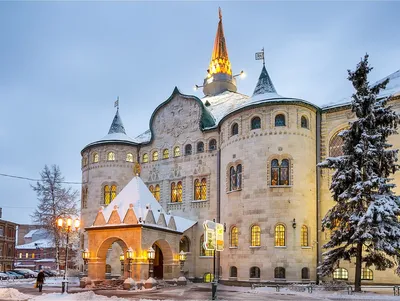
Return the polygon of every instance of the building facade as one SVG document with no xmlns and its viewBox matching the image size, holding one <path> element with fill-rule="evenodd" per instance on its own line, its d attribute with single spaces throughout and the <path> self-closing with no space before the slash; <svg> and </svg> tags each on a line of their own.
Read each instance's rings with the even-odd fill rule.
<svg viewBox="0 0 400 301">
<path fill-rule="evenodd" d="M 216 37 L 207 76 L 204 80 L 203 89 L 205 96 L 201 99 L 195 96 L 182 94 L 176 87 L 171 96 L 156 108 L 151 117 L 149 130 L 135 138 L 127 136 L 118 109 L 107 136 L 84 147 L 82 151 L 82 183 L 81 218 L 84 229 L 92 226 L 101 206 L 107 207 L 133 178 L 132 168 L 137 161 L 141 166 L 140 176 L 165 212 L 196 221 L 195 225 L 182 232 L 180 248 L 189 254 L 184 269 L 189 277 L 210 280 L 213 269 L 213 253 L 203 249 L 203 221 L 216 219 L 226 226 L 224 251 L 218 254 L 219 277 L 225 281 L 318 281 L 316 270 L 322 256 L 322 246 L 329 238 L 329 233 L 322 232 L 320 221 L 333 203 L 329 190 L 331 171 L 317 169 L 316 165 L 328 156 L 340 156 L 342 141 L 338 135 L 354 118 L 348 102 L 321 107 L 301 99 L 285 97 L 278 94 L 264 64 L 253 94 L 249 96 L 237 92 L 236 77 L 232 72 L 220 14 Z M 394 96 L 391 102 L 396 110 L 400 110 L 400 70 L 388 77 L 392 80 L 380 97 Z M 393 283 L 399 281 L 392 271 L 384 272 L 363 268 L 363 280 L 378 283 Z M 353 281 L 353 264 L 342 262 L 332 278 Z M 88 248 L 87 232 L 81 232 L 81 249 Z M 398 135 L 391 139 L 395 148 L 400 148 L 400 139 Z"/>
<path fill-rule="evenodd" d="M 16 230 L 18 225 L 12 222 L 0 219 L 0 271 L 5 271 L 13 269 L 16 256 L 15 250 L 16 238 Z"/>
</svg>

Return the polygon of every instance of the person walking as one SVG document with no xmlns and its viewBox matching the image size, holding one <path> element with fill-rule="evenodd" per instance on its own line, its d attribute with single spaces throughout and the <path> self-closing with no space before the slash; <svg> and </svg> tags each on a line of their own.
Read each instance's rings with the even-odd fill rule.
<svg viewBox="0 0 400 301">
<path fill-rule="evenodd" d="M 39 288 L 39 292 L 42 292 L 42 289 L 45 278 L 45 275 L 43 271 L 44 270 L 40 270 L 40 271 L 37 276 L 37 287 Z"/>
</svg>

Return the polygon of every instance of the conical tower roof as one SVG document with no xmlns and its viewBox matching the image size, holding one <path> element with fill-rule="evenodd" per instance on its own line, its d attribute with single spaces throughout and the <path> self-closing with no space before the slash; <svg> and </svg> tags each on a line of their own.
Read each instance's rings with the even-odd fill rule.
<svg viewBox="0 0 400 301">
<path fill-rule="evenodd" d="M 264 64 L 256 86 L 253 93 L 253 96 L 262 94 L 271 93 L 277 93 L 275 88 L 269 75 L 265 67 L 265 65 Z"/>
<path fill-rule="evenodd" d="M 109 130 L 108 134 L 120 133 L 125 134 L 126 134 L 125 129 L 123 123 L 119 114 L 119 109 L 117 109 L 117 111 L 115 115 Z"/>
</svg>

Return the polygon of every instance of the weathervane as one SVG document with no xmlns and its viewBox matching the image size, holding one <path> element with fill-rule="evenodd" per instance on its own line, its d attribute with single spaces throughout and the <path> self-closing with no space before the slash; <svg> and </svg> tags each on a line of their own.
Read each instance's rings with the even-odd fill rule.
<svg viewBox="0 0 400 301">
<path fill-rule="evenodd" d="M 117 99 L 114 103 L 114 107 L 117 107 L 117 110 L 119 110 L 119 96 L 117 96 Z"/>
<path fill-rule="evenodd" d="M 262 52 L 256 52 L 255 55 L 255 60 L 263 60 L 263 66 L 265 66 L 264 50 L 264 46 L 261 51 Z"/>
</svg>

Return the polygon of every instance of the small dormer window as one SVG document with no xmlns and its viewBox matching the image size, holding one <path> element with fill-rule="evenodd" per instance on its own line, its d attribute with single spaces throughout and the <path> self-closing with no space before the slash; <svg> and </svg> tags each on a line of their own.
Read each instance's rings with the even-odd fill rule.
<svg viewBox="0 0 400 301">
<path fill-rule="evenodd" d="M 260 117 L 254 117 L 251 121 L 251 128 L 252 130 L 256 129 L 260 129 L 261 127 L 261 121 Z"/>
<path fill-rule="evenodd" d="M 126 157 L 126 161 L 129 162 L 133 162 L 133 154 L 131 153 L 127 153 Z"/>
<path fill-rule="evenodd" d="M 113 152 L 109 152 L 107 155 L 107 161 L 115 161 L 115 153 Z"/>
<path fill-rule="evenodd" d="M 143 153 L 142 162 L 144 163 L 148 163 L 149 159 L 149 157 L 147 153 L 145 153 L 144 155 Z"/>
<path fill-rule="evenodd" d="M 277 116 L 276 114 L 275 121 L 275 125 L 276 127 L 280 126 L 284 126 L 286 125 L 285 120 L 285 115 L 283 114 L 278 114 Z"/>
<path fill-rule="evenodd" d="M 302 116 L 301 119 L 301 127 L 304 128 L 308 129 L 309 127 L 308 123 L 308 119 L 304 116 Z"/>
<path fill-rule="evenodd" d="M 93 156 L 93 163 L 98 163 L 99 161 L 99 157 L 98 153 L 94 153 Z"/>
<path fill-rule="evenodd" d="M 156 151 L 154 151 L 152 157 L 152 161 L 158 161 L 158 152 Z"/>
<path fill-rule="evenodd" d="M 197 145 L 197 153 L 200 153 L 204 152 L 204 143 L 202 142 L 198 142 Z"/>
<path fill-rule="evenodd" d="M 180 155 L 180 150 L 179 146 L 176 146 L 174 149 L 174 157 L 179 157 Z"/>
<path fill-rule="evenodd" d="M 191 144 L 187 144 L 185 147 L 185 155 L 191 155 L 192 153 L 192 146 Z"/>
<path fill-rule="evenodd" d="M 231 128 L 231 134 L 232 136 L 237 135 L 238 135 L 238 124 L 236 123 L 234 123 Z"/>
<path fill-rule="evenodd" d="M 217 146 L 217 143 L 215 139 L 211 139 L 209 143 L 209 150 L 211 151 L 216 150 Z"/>
</svg>

